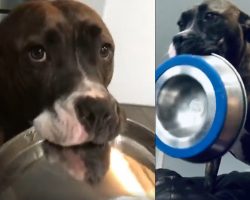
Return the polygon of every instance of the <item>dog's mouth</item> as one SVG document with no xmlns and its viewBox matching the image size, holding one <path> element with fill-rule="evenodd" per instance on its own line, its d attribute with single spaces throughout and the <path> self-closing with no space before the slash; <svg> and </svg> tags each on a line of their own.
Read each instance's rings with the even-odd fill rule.
<svg viewBox="0 0 250 200">
<path fill-rule="evenodd" d="M 186 54 L 191 54 L 196 55 L 205 56 L 213 54 L 217 54 L 223 56 L 224 56 L 225 52 L 225 38 L 223 37 L 211 39 L 205 39 L 200 37 L 190 36 L 186 36 L 186 38 L 184 37 L 183 36 L 181 40 L 174 40 L 173 38 L 173 43 L 170 45 L 168 53 L 169 57 L 172 57 L 177 55 Z"/>
<path fill-rule="evenodd" d="M 72 105 L 70 103 L 66 103 L 59 101 L 54 104 L 53 110 L 46 110 L 41 113 L 34 121 L 34 126 L 36 130 L 42 137 L 50 142 L 64 146 L 68 146 L 77 145 L 87 142 L 89 139 L 89 134 L 85 128 L 84 124 L 81 124 L 77 117 Z"/>
<path fill-rule="evenodd" d="M 113 139 L 121 131 L 122 127 L 125 117 L 123 113 L 119 107 L 118 103 L 109 97 L 101 98 L 88 96 L 78 95 L 74 94 L 63 100 L 59 100 L 54 103 L 52 110 L 46 110 L 41 113 L 33 122 L 36 130 L 42 137 L 50 142 L 63 146 L 72 146 L 90 142 L 97 144 L 103 144 Z"/>
<path fill-rule="evenodd" d="M 214 45 L 212 47 L 212 45 L 207 47 L 203 46 L 196 46 L 195 48 L 195 45 L 185 45 L 177 47 L 172 43 L 171 44 L 168 51 L 168 56 L 171 58 L 177 55 L 185 54 L 189 54 L 203 56 L 208 56 L 214 54 L 223 55 L 223 53 L 221 49 Z"/>
</svg>

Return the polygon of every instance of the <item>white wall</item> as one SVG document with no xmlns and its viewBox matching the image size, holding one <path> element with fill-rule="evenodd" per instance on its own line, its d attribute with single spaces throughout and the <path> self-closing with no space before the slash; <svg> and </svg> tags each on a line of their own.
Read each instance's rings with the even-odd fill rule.
<svg viewBox="0 0 250 200">
<path fill-rule="evenodd" d="M 98 14 L 102 16 L 104 11 L 104 7 L 106 2 L 106 0 L 78 0 L 88 5 L 92 8 L 97 11 Z"/>
<path fill-rule="evenodd" d="M 105 0 L 107 1 L 99 0 L 81 0 L 85 2 L 95 9 L 101 14 L 113 37 L 116 45 L 115 60 L 115 70 L 113 79 L 109 88 L 110 91 L 117 99 L 121 103 L 148 105 L 154 106 L 155 102 L 154 88 L 155 56 L 155 12 L 154 1 L 150 0 Z"/>
</svg>

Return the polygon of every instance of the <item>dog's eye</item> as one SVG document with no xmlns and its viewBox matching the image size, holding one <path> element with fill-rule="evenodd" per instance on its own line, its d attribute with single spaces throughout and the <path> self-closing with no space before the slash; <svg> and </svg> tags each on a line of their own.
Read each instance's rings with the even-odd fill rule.
<svg viewBox="0 0 250 200">
<path fill-rule="evenodd" d="M 217 13 L 209 12 L 205 14 L 203 21 L 208 22 L 208 21 L 213 22 L 211 21 L 216 21 L 218 18 L 219 17 Z"/>
<path fill-rule="evenodd" d="M 110 56 L 111 52 L 111 44 L 106 43 L 104 44 L 103 44 L 100 50 L 100 54 L 102 58 L 108 58 Z"/>
<path fill-rule="evenodd" d="M 29 52 L 29 55 L 30 59 L 36 62 L 41 62 L 45 61 L 47 57 L 45 49 L 41 46 L 34 46 L 36 47 L 32 47 Z"/>
</svg>

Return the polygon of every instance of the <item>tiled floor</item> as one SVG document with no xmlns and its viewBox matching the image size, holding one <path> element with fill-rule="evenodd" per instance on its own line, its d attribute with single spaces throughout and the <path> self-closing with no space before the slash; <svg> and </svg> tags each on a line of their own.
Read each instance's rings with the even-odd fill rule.
<svg viewBox="0 0 250 200">
<path fill-rule="evenodd" d="M 132 119 L 144 125 L 150 129 L 150 130 L 154 131 L 155 129 L 155 108 L 153 107 L 148 106 L 144 106 L 132 105 L 122 104 L 121 106 L 125 111 L 127 115 L 127 119 L 128 118 Z"/>
</svg>

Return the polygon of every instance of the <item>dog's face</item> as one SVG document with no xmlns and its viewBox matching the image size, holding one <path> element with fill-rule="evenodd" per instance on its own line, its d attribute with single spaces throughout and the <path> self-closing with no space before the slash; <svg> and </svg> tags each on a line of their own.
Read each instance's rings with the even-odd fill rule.
<svg viewBox="0 0 250 200">
<path fill-rule="evenodd" d="M 224 57 L 236 66 L 239 64 L 243 51 L 244 53 L 245 44 L 250 38 L 250 30 L 249 32 L 250 18 L 246 14 L 242 12 L 235 6 L 226 0 L 205 0 L 202 4 L 182 13 L 178 23 L 180 31 L 173 39 L 173 44 L 177 54 L 184 54 L 209 55 L 212 53 L 218 54 Z"/>
<path fill-rule="evenodd" d="M 10 133 L 15 134 L 28 127 L 33 120 L 36 129 L 42 136 L 50 141 L 64 146 L 75 145 L 90 141 L 97 143 L 104 143 L 117 135 L 124 119 L 124 115 L 115 99 L 109 93 L 107 89 L 113 73 L 113 65 L 114 45 L 111 35 L 99 16 L 90 8 L 78 2 L 64 0 L 51 2 L 38 0 L 26 3 L 17 8 L 0 23 L 0 90 L 1 94 L 0 101 L 0 124 L 4 127 L 6 134 Z"/>
</svg>

